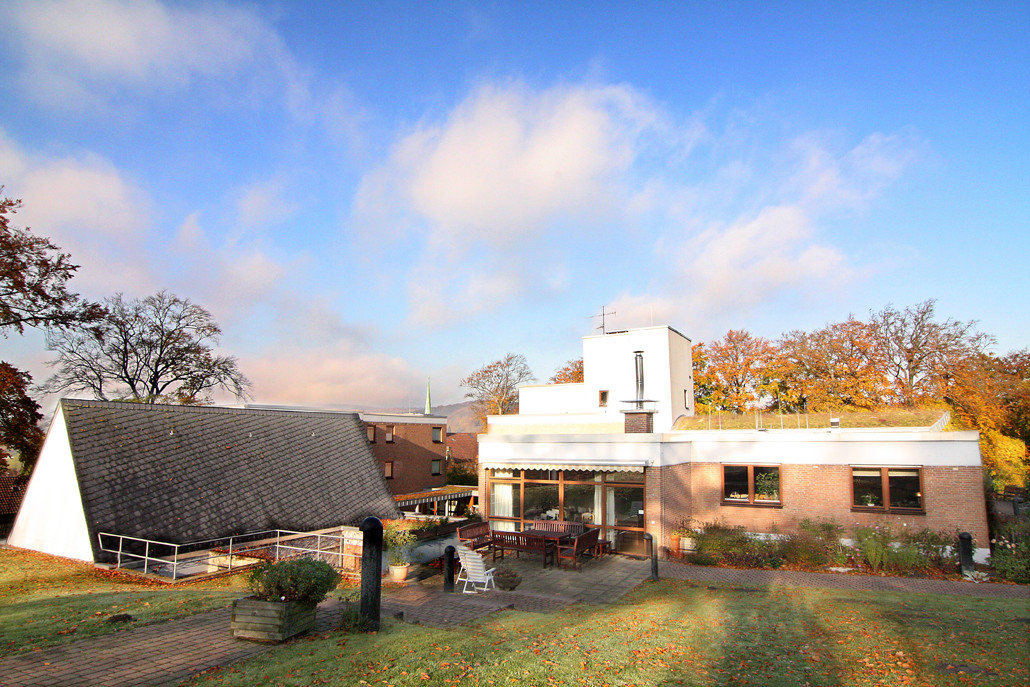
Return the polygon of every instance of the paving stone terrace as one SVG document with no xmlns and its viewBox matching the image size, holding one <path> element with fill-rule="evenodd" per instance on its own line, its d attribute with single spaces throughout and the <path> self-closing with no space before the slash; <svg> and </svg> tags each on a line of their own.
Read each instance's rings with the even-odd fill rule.
<svg viewBox="0 0 1030 687">
<path fill-rule="evenodd" d="M 270 651 L 274 646 L 234 639 L 229 631 L 230 609 L 220 609 L 177 620 L 170 620 L 41 651 L 0 659 L 0 680 L 5 685 L 61 685 L 67 687 L 82 685 L 174 685 L 198 673 Z M 382 614 L 433 627 L 452 627 L 468 623 L 500 610 L 552 612 L 574 602 L 601 605 L 613 602 L 650 577 L 650 562 L 612 556 L 585 563 L 581 570 L 542 568 L 540 558 L 506 559 L 502 564 L 518 571 L 524 579 L 515 592 L 492 591 L 480 594 L 449 593 L 444 593 L 442 577 L 438 575 L 405 586 L 384 588 Z M 660 577 L 706 584 L 728 584 L 749 587 L 777 585 L 875 591 L 965 595 L 1030 601 L 1030 587 L 1024 586 L 849 575 L 755 570 L 734 570 L 689 566 L 672 562 L 661 562 Z M 338 625 L 349 604 L 335 599 L 320 605 L 315 632 L 328 632 Z"/>
</svg>

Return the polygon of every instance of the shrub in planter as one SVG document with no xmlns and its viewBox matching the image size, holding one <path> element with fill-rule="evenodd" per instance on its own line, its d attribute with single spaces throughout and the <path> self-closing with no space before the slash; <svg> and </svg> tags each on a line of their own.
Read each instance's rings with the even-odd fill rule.
<svg viewBox="0 0 1030 687">
<path fill-rule="evenodd" d="M 266 601 L 295 602 L 312 606 L 316 605 L 326 597 L 339 584 L 340 576 L 328 563 L 307 558 L 299 558 L 263 564 L 252 571 L 248 581 L 255 598 Z"/>
<path fill-rule="evenodd" d="M 384 531 L 384 544 L 387 550 L 389 566 L 404 566 L 410 563 L 411 548 L 416 541 L 416 534 L 409 528 L 403 527 L 395 523 L 389 523 Z"/>
<path fill-rule="evenodd" d="M 266 641 L 280 641 L 314 628 L 315 606 L 327 596 L 339 584 L 340 576 L 331 566 L 324 562 L 301 558 L 259 565 L 251 574 L 248 581 L 255 596 L 236 600 L 233 604 L 231 624 L 234 637 Z"/>
</svg>

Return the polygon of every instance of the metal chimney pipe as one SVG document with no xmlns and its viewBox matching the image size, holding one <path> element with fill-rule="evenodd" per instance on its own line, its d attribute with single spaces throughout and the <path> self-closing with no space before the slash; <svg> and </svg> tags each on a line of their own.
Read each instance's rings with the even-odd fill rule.
<svg viewBox="0 0 1030 687">
<path fill-rule="evenodd" d="M 642 407 L 642 402 L 644 399 L 644 375 L 642 355 L 643 351 L 634 351 L 635 357 L 636 385 L 636 399 L 638 408 Z"/>
</svg>

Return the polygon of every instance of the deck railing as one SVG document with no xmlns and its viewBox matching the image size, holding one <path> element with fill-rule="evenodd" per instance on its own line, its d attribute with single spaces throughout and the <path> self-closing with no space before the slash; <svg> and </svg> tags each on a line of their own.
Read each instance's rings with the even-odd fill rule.
<svg viewBox="0 0 1030 687">
<path fill-rule="evenodd" d="M 219 538 L 182 543 L 175 543 L 105 532 L 98 533 L 99 550 L 114 555 L 116 569 L 123 568 L 158 574 L 175 580 L 186 577 L 232 570 L 253 565 L 266 560 L 279 560 L 304 556 L 325 561 L 346 573 L 360 570 L 362 534 L 356 528 L 342 527 L 331 532 L 303 532 L 283 530 L 266 530 Z"/>
</svg>

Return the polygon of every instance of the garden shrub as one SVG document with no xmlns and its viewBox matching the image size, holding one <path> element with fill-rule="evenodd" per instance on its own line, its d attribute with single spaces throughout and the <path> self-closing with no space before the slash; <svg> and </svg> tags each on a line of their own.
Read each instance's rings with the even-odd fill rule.
<svg viewBox="0 0 1030 687">
<path fill-rule="evenodd" d="M 699 552 L 688 553 L 685 558 L 686 562 L 690 564 L 702 566 L 714 566 L 718 564 L 718 559 L 711 554 Z"/>
<path fill-rule="evenodd" d="M 822 539 L 808 531 L 803 531 L 787 536 L 779 542 L 779 553 L 785 562 L 792 564 L 811 566 L 820 566 L 826 564 L 830 559 L 830 552 L 826 544 Z"/>
<path fill-rule="evenodd" d="M 272 563 L 262 563 L 250 573 L 248 581 L 254 595 L 259 599 L 267 601 L 299 602 L 314 605 L 323 600 L 329 592 L 336 588 L 340 581 L 340 575 L 328 563 L 307 558 L 298 558 Z"/>
<path fill-rule="evenodd" d="M 1014 521 L 1003 527 L 992 541 L 992 553 L 988 562 L 993 568 L 996 574 L 1004 579 L 1021 583 L 1030 583 L 1030 520 L 1024 519 L 1018 521 Z"/>
</svg>

